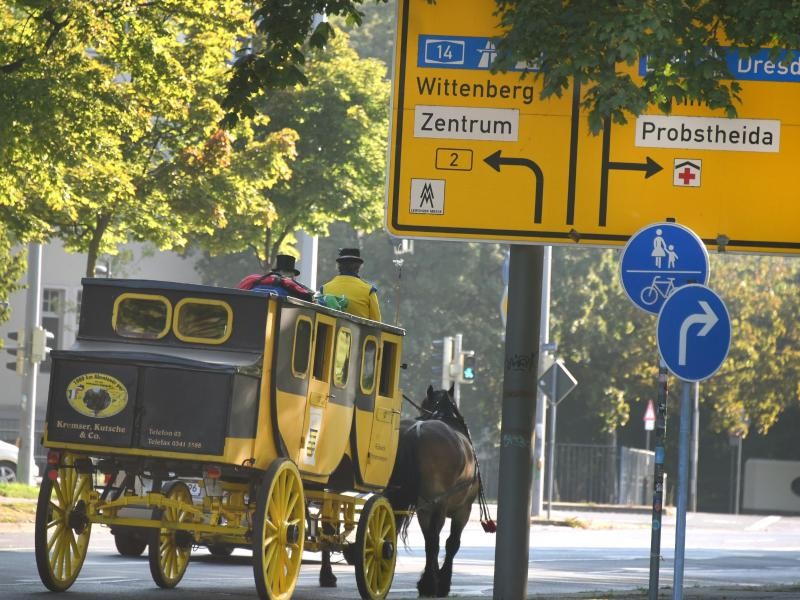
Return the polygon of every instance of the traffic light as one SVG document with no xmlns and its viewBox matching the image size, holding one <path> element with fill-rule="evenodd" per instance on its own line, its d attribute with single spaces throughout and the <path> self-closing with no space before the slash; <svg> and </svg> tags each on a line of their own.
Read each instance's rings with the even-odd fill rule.
<svg viewBox="0 0 800 600">
<path fill-rule="evenodd" d="M 475 359 L 475 351 L 461 351 L 461 362 L 460 367 L 459 382 L 463 384 L 473 384 L 475 379 L 476 364 Z"/>
<path fill-rule="evenodd" d="M 441 339 L 433 340 L 432 345 L 433 349 L 432 354 L 433 363 L 431 368 L 432 378 L 439 385 L 444 389 L 449 388 L 454 379 L 452 371 L 453 361 L 453 336 L 447 336 Z"/>
<path fill-rule="evenodd" d="M 25 358 L 25 334 L 24 329 L 16 332 L 11 332 L 7 335 L 12 341 L 16 342 L 16 347 L 10 347 L 6 349 L 9 354 L 16 356 L 16 361 L 6 363 L 6 367 L 21 375 L 24 374 Z"/>
<path fill-rule="evenodd" d="M 31 346 L 31 361 L 35 363 L 41 362 L 46 359 L 47 356 L 51 349 L 47 344 L 48 340 L 54 339 L 54 334 L 40 326 L 33 327 Z"/>
</svg>

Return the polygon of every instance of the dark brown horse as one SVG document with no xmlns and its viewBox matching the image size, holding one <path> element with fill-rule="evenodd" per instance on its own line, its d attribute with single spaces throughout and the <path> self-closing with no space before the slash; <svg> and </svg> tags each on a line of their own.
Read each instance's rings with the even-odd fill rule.
<svg viewBox="0 0 800 600">
<path fill-rule="evenodd" d="M 417 421 L 403 423 L 395 466 L 386 495 L 395 510 L 415 511 L 425 540 L 426 567 L 417 585 L 420 597 L 445 597 L 450 593 L 453 560 L 459 549 L 461 534 L 469 519 L 472 504 L 479 495 L 480 481 L 477 461 L 467 428 L 453 399 L 453 389 L 436 391 L 429 387 Z M 447 517 L 451 519 L 450 532 L 446 542 L 446 553 L 441 569 L 438 562 L 440 544 L 439 537 Z M 405 542 L 410 516 L 398 515 L 398 529 Z"/>
</svg>

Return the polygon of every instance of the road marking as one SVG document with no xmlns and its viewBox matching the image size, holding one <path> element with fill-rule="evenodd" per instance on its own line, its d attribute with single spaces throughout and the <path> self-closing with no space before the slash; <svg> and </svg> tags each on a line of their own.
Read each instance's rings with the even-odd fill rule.
<svg viewBox="0 0 800 600">
<path fill-rule="evenodd" d="M 765 517 L 743 528 L 747 531 L 756 531 L 763 530 L 777 522 L 782 518 L 779 516 L 775 516 L 771 516 Z"/>
</svg>

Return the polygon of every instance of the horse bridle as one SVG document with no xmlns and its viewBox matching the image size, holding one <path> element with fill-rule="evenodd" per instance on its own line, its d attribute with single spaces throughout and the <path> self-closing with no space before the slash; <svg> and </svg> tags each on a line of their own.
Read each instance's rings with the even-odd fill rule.
<svg viewBox="0 0 800 600">
<path fill-rule="evenodd" d="M 401 396 L 421 413 L 425 413 L 429 416 L 433 416 L 435 413 L 427 409 L 423 408 L 417 404 L 407 396 L 404 394 Z"/>
</svg>

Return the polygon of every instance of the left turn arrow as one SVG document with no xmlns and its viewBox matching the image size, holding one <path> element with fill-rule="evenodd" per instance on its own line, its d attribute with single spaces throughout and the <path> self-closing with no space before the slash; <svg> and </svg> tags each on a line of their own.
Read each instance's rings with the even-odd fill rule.
<svg viewBox="0 0 800 600">
<path fill-rule="evenodd" d="M 488 165 L 499 173 L 502 165 L 517 166 L 523 166 L 529 168 L 534 173 L 536 181 L 534 219 L 534 223 L 541 223 L 542 216 L 543 194 L 543 172 L 537 163 L 531 159 L 515 157 L 505 157 L 501 156 L 501 149 L 483 159 Z"/>
</svg>

